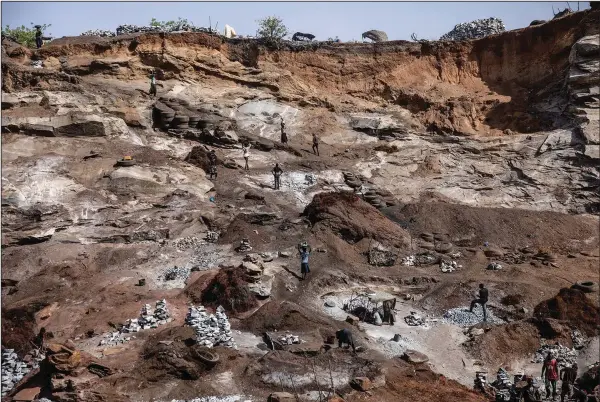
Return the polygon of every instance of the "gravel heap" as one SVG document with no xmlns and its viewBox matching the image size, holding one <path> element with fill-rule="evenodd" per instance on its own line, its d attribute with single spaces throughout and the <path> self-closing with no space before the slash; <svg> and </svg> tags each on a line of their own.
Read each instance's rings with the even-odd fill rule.
<svg viewBox="0 0 600 402">
<path fill-rule="evenodd" d="M 461 41 L 482 38 L 491 35 L 498 34 L 505 31 L 505 27 L 502 21 L 496 18 L 489 18 L 487 19 L 481 19 L 466 23 L 462 23 L 458 24 L 449 32 L 440 37 L 440 40 L 445 41 L 451 40 L 452 41 Z"/>
<path fill-rule="evenodd" d="M 192 248 L 196 248 L 206 243 L 203 239 L 193 236 L 190 236 L 182 238 L 176 239 L 171 244 L 179 250 L 184 250 Z"/>
<path fill-rule="evenodd" d="M 416 257 L 413 255 L 408 255 L 410 256 L 403 257 L 401 263 L 405 266 L 415 266 L 416 262 Z"/>
<path fill-rule="evenodd" d="M 118 26 L 116 29 L 116 35 L 121 35 L 135 33 L 168 32 L 210 32 L 210 30 L 206 28 L 200 27 L 196 27 L 190 24 L 182 23 L 181 24 L 171 27 L 140 26 L 127 24 Z"/>
<path fill-rule="evenodd" d="M 424 318 L 413 311 L 412 312 L 411 310 L 410 315 L 404 317 L 404 321 L 410 326 L 420 326 L 425 324 L 425 318 Z"/>
<path fill-rule="evenodd" d="M 188 268 L 174 266 L 164 270 L 159 273 L 159 279 L 166 281 L 180 280 L 184 282 L 187 280 L 190 274 L 191 270 Z"/>
<path fill-rule="evenodd" d="M 204 270 L 213 268 L 217 266 L 222 259 L 218 251 L 212 245 L 208 245 L 197 250 L 187 265 L 192 267 L 196 270 Z"/>
<path fill-rule="evenodd" d="M 415 347 L 414 342 L 407 338 L 400 336 L 399 341 L 389 340 L 381 337 L 376 340 L 380 346 L 378 348 L 381 352 L 386 358 L 391 358 L 403 355 L 407 349 L 414 349 Z"/>
<path fill-rule="evenodd" d="M 453 272 L 454 271 L 458 268 L 462 268 L 463 267 L 456 262 L 457 261 L 452 261 L 440 260 L 440 268 L 443 273 Z"/>
<path fill-rule="evenodd" d="M 583 336 L 579 330 L 573 330 L 571 334 L 572 339 L 573 343 L 574 349 L 579 350 L 583 348 L 587 345 L 588 341 L 585 336 Z"/>
<path fill-rule="evenodd" d="M 168 310 L 166 300 L 163 299 L 156 302 L 154 311 L 149 304 L 145 304 L 142 308 L 139 318 L 130 319 L 123 325 L 119 331 L 107 333 L 102 341 L 101 339 L 99 346 L 112 345 L 118 345 L 130 341 L 131 339 L 135 339 L 135 336 L 126 336 L 126 334 L 134 333 L 139 331 L 159 327 L 157 326 L 166 324 L 172 321 L 172 319 Z"/>
<path fill-rule="evenodd" d="M 474 308 L 473 313 L 469 312 L 467 307 L 459 307 L 448 310 L 444 315 L 442 321 L 451 324 L 463 327 L 467 327 L 478 324 L 483 322 L 483 312 L 481 306 L 478 305 Z M 504 321 L 493 315 L 489 308 L 487 310 L 487 324 L 502 324 Z"/>
<path fill-rule="evenodd" d="M 212 231 L 208 231 L 205 240 L 210 243 L 214 243 L 218 240 L 219 236 L 219 232 Z"/>
<path fill-rule="evenodd" d="M 299 336 L 291 334 L 286 334 L 282 335 L 277 339 L 280 343 L 289 345 L 302 343 L 303 341 L 300 340 Z"/>
<path fill-rule="evenodd" d="M 31 63 L 30 63 L 33 68 L 43 68 L 43 61 L 41 60 L 32 60 Z"/>
<path fill-rule="evenodd" d="M 502 265 L 496 262 L 491 262 L 487 267 L 488 270 L 501 270 L 503 268 Z"/>
<path fill-rule="evenodd" d="M 240 244 L 236 250 L 236 251 L 240 252 L 244 252 L 251 251 L 252 249 L 248 239 L 245 238 L 240 241 Z"/>
<path fill-rule="evenodd" d="M 223 308 L 219 307 L 214 315 L 207 313 L 203 306 L 195 307 L 191 306 L 186 317 L 186 323 L 195 329 L 197 342 L 201 345 L 211 348 L 214 346 L 222 345 L 228 347 L 238 349 L 232 337 L 231 327 Z"/>
<path fill-rule="evenodd" d="M 545 340 L 542 340 L 542 346 L 535 353 L 531 363 L 542 363 L 546 357 L 549 352 L 553 352 L 553 356 L 556 357 L 559 366 L 570 366 L 574 363 L 577 362 L 578 352 L 576 349 L 571 349 L 566 347 L 559 344 L 555 344 L 551 345 L 545 343 Z"/>
<path fill-rule="evenodd" d="M 252 402 L 252 400 L 240 395 L 233 395 L 231 396 L 212 396 L 196 398 L 189 400 L 172 400 L 169 402 Z"/>
<path fill-rule="evenodd" d="M 108 37 L 112 37 L 116 36 L 116 33 L 112 31 L 104 30 L 89 30 L 80 34 L 80 36 L 89 36 Z"/>
<path fill-rule="evenodd" d="M 27 363 L 21 360 L 14 351 L 14 349 L 3 349 L 1 354 L 2 358 L 1 371 L 1 393 L 2 397 L 12 390 L 15 385 L 28 373 L 39 366 L 39 362 L 43 360 L 45 356 L 40 354 L 37 350 L 34 349 L 35 356 Z"/>
</svg>

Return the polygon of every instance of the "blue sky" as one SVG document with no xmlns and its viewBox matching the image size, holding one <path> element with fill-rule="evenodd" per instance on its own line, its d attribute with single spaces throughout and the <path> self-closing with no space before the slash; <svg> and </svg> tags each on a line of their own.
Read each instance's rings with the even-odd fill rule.
<svg viewBox="0 0 600 402">
<path fill-rule="evenodd" d="M 453 28 L 455 24 L 481 18 L 496 17 L 502 19 L 508 30 L 526 27 L 534 19 L 552 19 L 552 5 L 556 10 L 566 8 L 566 2 L 402 2 L 395 3 L 339 2 L 302 3 L 298 2 L 94 2 L 12 2 L 2 1 L 2 25 L 16 26 L 33 24 L 53 24 L 45 34 L 55 37 L 74 36 L 90 29 L 114 30 L 120 24 L 147 25 L 152 17 L 163 20 L 186 18 L 198 26 L 207 26 L 210 15 L 213 26 L 217 23 L 220 31 L 227 22 L 240 35 L 254 35 L 256 31 L 256 20 L 272 14 L 281 17 L 289 30 L 313 33 L 319 39 L 338 36 L 342 41 L 359 40 L 362 32 L 373 29 L 386 31 L 390 40 L 409 40 L 413 31 L 421 39 L 436 39 Z M 579 2 L 580 9 L 589 8 L 589 2 Z M 577 9 L 577 2 L 570 2 L 571 8 Z"/>
</svg>

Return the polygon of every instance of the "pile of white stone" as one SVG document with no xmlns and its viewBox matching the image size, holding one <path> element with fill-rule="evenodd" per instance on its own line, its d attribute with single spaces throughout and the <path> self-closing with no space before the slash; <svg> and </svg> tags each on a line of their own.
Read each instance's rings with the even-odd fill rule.
<svg viewBox="0 0 600 402">
<path fill-rule="evenodd" d="M 197 343 L 210 348 L 221 345 L 232 348 L 237 348 L 232 336 L 231 326 L 225 313 L 223 308 L 219 306 L 215 314 L 209 314 L 203 306 L 190 306 L 186 319 L 186 323 L 195 329 Z"/>
<path fill-rule="evenodd" d="M 410 315 L 404 317 L 404 321 L 410 326 L 419 326 L 424 325 L 426 321 L 425 318 L 413 311 L 412 312 L 411 310 Z"/>
<path fill-rule="evenodd" d="M 80 34 L 80 36 L 89 36 L 108 37 L 112 37 L 116 36 L 116 33 L 112 31 L 104 30 L 89 30 Z"/>
<path fill-rule="evenodd" d="M 291 334 L 287 334 L 281 335 L 278 339 L 278 341 L 282 344 L 290 345 L 294 344 L 298 344 L 302 343 L 302 342 L 299 337 L 299 336 Z"/>
<path fill-rule="evenodd" d="M 540 348 L 536 351 L 532 360 L 532 363 L 542 363 L 550 351 L 557 361 L 560 366 L 570 366 L 574 363 L 577 362 L 578 352 L 575 348 L 571 349 L 562 345 L 558 344 L 550 345 L 552 344 L 546 344 L 544 339 Z"/>
<path fill-rule="evenodd" d="M 416 258 L 414 255 L 410 255 L 402 258 L 402 265 L 407 266 L 415 266 L 416 262 Z"/>
<path fill-rule="evenodd" d="M 165 281 L 170 281 L 179 280 L 185 282 L 189 277 L 191 272 L 190 268 L 188 268 L 173 266 L 175 267 L 169 267 L 159 273 L 159 278 Z"/>
<path fill-rule="evenodd" d="M 444 315 L 442 321 L 463 327 L 467 327 L 478 324 L 483 322 L 483 311 L 480 305 L 477 305 L 471 313 L 469 309 L 464 307 L 459 307 L 448 310 Z M 487 324 L 502 324 L 504 321 L 493 315 L 489 308 L 487 310 Z"/>
<path fill-rule="evenodd" d="M 505 31 L 505 27 L 501 19 L 495 18 L 488 18 L 486 19 L 481 19 L 466 23 L 462 23 L 458 24 L 449 32 L 440 37 L 440 40 L 445 41 L 449 40 L 454 41 L 460 41 L 483 38 L 487 36 L 501 33 Z"/>
<path fill-rule="evenodd" d="M 185 250 L 191 248 L 195 248 L 201 245 L 205 244 L 205 240 L 195 236 L 189 236 L 183 238 L 175 239 L 172 244 L 178 249 L 181 250 Z"/>
<path fill-rule="evenodd" d="M 247 238 L 243 238 L 240 242 L 240 244 L 236 250 L 236 251 L 241 252 L 245 252 L 253 250 L 248 239 Z"/>
<path fill-rule="evenodd" d="M 461 268 L 463 267 L 456 262 L 457 261 L 452 261 L 440 260 L 440 268 L 443 273 L 447 273 L 455 271 L 457 268 Z"/>
<path fill-rule="evenodd" d="M 136 33 L 167 32 L 210 32 L 210 30 L 206 28 L 200 27 L 196 27 L 190 24 L 181 22 L 180 24 L 167 27 L 153 26 L 143 26 L 131 25 L 127 24 L 121 25 L 116 28 L 116 34 L 120 35 Z"/>
<path fill-rule="evenodd" d="M 127 320 L 126 324 L 118 331 L 106 334 L 104 339 L 100 341 L 100 346 L 121 344 L 130 341 L 131 339 L 135 339 L 135 336 L 125 336 L 125 334 L 135 333 L 147 329 L 156 328 L 160 325 L 166 324 L 172 321 L 165 299 L 156 301 L 154 310 L 150 304 L 145 304 L 141 310 L 140 317 Z"/>
<path fill-rule="evenodd" d="M 173 400 L 170 402 L 252 402 L 252 400 L 240 395 L 233 395 L 231 396 L 211 396 L 195 398 L 190 400 Z"/>
<path fill-rule="evenodd" d="M 501 270 L 503 268 L 501 264 L 496 262 L 491 262 L 487 267 L 488 270 Z"/>
<path fill-rule="evenodd" d="M 30 63 L 33 68 L 43 68 L 43 61 L 41 60 L 32 60 L 31 63 Z"/>
<path fill-rule="evenodd" d="M 23 377 L 31 371 L 39 366 L 39 362 L 45 358 L 45 356 L 40 354 L 37 350 L 34 350 L 35 354 L 28 364 L 17 357 L 17 355 L 14 351 L 14 349 L 4 349 L 1 354 L 2 358 L 1 371 L 1 394 L 3 398 L 17 383 L 23 379 Z"/>
</svg>

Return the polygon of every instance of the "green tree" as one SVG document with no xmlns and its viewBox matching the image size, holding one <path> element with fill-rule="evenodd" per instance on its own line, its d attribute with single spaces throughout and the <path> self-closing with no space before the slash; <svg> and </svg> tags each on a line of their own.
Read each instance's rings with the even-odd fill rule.
<svg viewBox="0 0 600 402">
<path fill-rule="evenodd" d="M 36 29 L 31 22 L 31 27 L 27 27 L 23 25 L 19 26 L 21 27 L 12 28 L 7 24 L 2 30 L 2 35 L 14 38 L 18 43 L 24 46 L 31 48 L 36 48 L 35 37 Z M 40 26 L 42 31 L 43 32 L 51 26 L 51 24 L 44 24 Z"/>
<path fill-rule="evenodd" d="M 182 19 L 180 16 L 177 21 L 172 20 L 170 21 L 159 21 L 155 18 L 153 18 L 150 22 L 150 26 L 163 28 L 164 29 L 170 29 L 181 24 L 193 25 L 194 24 L 186 19 Z"/>
<path fill-rule="evenodd" d="M 274 42 L 278 42 L 281 40 L 289 33 L 281 18 L 275 16 L 271 16 L 265 18 L 258 21 L 259 27 L 257 31 L 257 37 L 268 40 Z"/>
</svg>

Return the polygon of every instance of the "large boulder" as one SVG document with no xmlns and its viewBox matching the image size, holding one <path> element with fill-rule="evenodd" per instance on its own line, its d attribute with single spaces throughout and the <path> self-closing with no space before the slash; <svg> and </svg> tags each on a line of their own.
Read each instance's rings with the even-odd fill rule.
<svg viewBox="0 0 600 402">
<path fill-rule="evenodd" d="M 296 398 L 290 393 L 286 392 L 277 392 L 270 394 L 267 401 L 270 402 L 296 402 Z"/>
<path fill-rule="evenodd" d="M 424 354 L 420 352 L 408 349 L 402 356 L 402 359 L 410 363 L 416 364 L 420 364 L 425 363 L 429 361 L 429 358 Z"/>
</svg>

